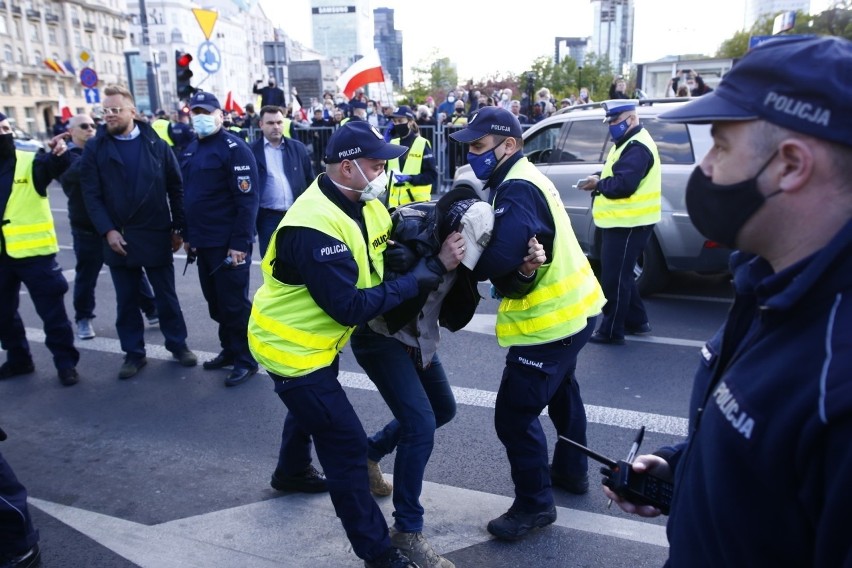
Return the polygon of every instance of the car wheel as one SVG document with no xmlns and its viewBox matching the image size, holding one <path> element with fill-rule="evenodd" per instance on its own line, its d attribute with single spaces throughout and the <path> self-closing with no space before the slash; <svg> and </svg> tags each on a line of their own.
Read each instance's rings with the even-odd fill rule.
<svg viewBox="0 0 852 568">
<path fill-rule="evenodd" d="M 649 296 L 663 290 L 668 283 L 669 273 L 667 266 L 656 237 L 652 235 L 643 252 L 640 256 L 634 269 L 634 275 L 639 292 L 641 296 Z"/>
</svg>

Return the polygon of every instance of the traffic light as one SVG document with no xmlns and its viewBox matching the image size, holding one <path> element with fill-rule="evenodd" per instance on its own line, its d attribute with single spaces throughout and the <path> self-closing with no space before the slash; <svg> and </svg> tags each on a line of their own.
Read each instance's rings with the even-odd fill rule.
<svg viewBox="0 0 852 568">
<path fill-rule="evenodd" d="M 190 64 L 193 59 L 191 54 L 176 50 L 175 55 L 175 64 L 177 91 L 178 98 L 182 100 L 189 99 L 196 90 L 191 84 L 191 80 L 193 73 L 190 69 Z"/>
</svg>

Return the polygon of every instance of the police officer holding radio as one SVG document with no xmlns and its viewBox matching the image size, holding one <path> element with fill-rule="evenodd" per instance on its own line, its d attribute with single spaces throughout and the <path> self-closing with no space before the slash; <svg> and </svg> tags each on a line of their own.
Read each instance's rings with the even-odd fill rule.
<svg viewBox="0 0 852 568">
<path fill-rule="evenodd" d="M 493 236 L 473 270 L 480 280 L 489 279 L 502 290 L 507 279 L 518 278 L 517 270 L 527 253 L 529 239 L 535 236 L 544 247 L 547 262 L 530 277 L 534 281 L 528 292 L 519 298 L 503 297 L 497 317 L 496 334 L 500 346 L 509 348 L 495 406 L 495 429 L 507 452 L 516 498 L 507 512 L 488 523 L 487 530 L 499 539 L 518 540 L 535 528 L 547 526 L 557 520 L 551 484 L 580 495 L 588 490 L 587 457 L 562 442 L 557 442 L 552 464 L 549 468 L 547 441 L 538 417 L 546 406 L 557 433 L 578 441 L 586 439 L 586 417 L 574 371 L 578 354 L 592 333 L 595 319 L 605 301 L 603 293 L 574 235 L 570 220 L 553 184 L 523 156 L 522 128 L 512 112 L 498 107 L 485 107 L 472 115 L 467 127 L 450 135 L 456 141 L 469 144 L 468 161 L 478 179 L 485 182 L 495 214 Z"/>
<path fill-rule="evenodd" d="M 254 298 L 248 333 L 252 353 L 269 371 L 278 395 L 289 410 L 287 418 L 313 437 L 316 451 L 327 478 L 330 497 L 356 555 L 364 560 L 367 567 L 390 568 L 412 566 L 406 556 L 391 546 L 387 524 L 370 491 L 367 467 L 367 441 L 364 429 L 338 380 L 339 354 L 356 327 L 440 284 L 445 268 L 436 257 L 422 258 L 411 271 L 390 282 L 383 282 L 385 250 L 391 227 L 390 215 L 378 198 L 387 189 L 386 160 L 396 158 L 406 151 L 403 147 L 386 143 L 380 133 L 366 121 L 352 121 L 334 131 L 326 148 L 327 173 L 320 175 L 292 206 L 274 234 L 261 266 L 264 281 Z"/>
<path fill-rule="evenodd" d="M 846 525 L 852 500 L 852 454 L 848 445 L 852 435 L 852 167 L 851 41 L 834 37 L 775 39 L 750 50 L 723 78 L 716 90 L 659 116 L 661 120 L 712 125 L 713 146 L 690 177 L 686 189 L 686 208 L 695 226 L 706 237 L 738 250 L 731 258 L 735 298 L 723 327 L 702 348 L 690 404 L 690 427 L 686 442 L 635 458 L 633 470 L 673 478 L 674 488 L 667 528 L 670 567 L 765 566 L 852 566 L 852 542 Z M 648 505 L 638 506 L 609 492 L 625 511 L 653 517 L 661 512 Z"/>
<path fill-rule="evenodd" d="M 636 113 L 637 99 L 615 99 L 602 102 L 613 143 L 600 176 L 593 175 L 578 183 L 578 189 L 594 191 L 592 212 L 594 221 L 601 233 L 601 284 L 607 300 L 599 327 L 589 340 L 594 343 L 620 345 L 625 343 L 624 334 L 648 334 L 651 330 L 646 310 L 633 275 L 634 267 L 652 235 L 654 225 L 661 220 L 661 165 L 655 142 L 640 123 Z"/>
<path fill-rule="evenodd" d="M 51 352 L 62 384 L 68 386 L 78 383 L 76 367 L 80 355 L 73 345 L 73 332 L 66 312 L 63 298 L 68 286 L 55 259 L 59 248 L 52 215 L 47 196 L 47 185 L 68 169 L 69 157 L 65 155 L 67 148 L 62 133 L 49 142 L 50 153 L 42 154 L 20 151 L 15 148 L 11 125 L 7 117 L 0 111 L 0 211 L 2 215 L 2 231 L 0 235 L 0 342 L 9 355 L 0 368 L 0 380 L 34 372 L 34 366 L 23 323 L 18 313 L 21 283 L 26 285 L 38 313 L 42 318 L 46 337 L 45 344 Z"/>
<path fill-rule="evenodd" d="M 207 371 L 233 365 L 233 369 L 225 380 L 226 386 L 235 386 L 244 382 L 258 371 L 258 367 L 248 348 L 246 332 L 251 305 L 249 294 L 251 255 L 258 205 L 257 165 L 251 150 L 242 139 L 223 129 L 223 116 L 219 101 L 212 93 L 197 91 L 190 100 L 193 127 L 199 139 L 190 144 L 180 157 L 181 170 L 185 181 L 185 203 L 187 222 L 184 247 L 188 254 L 197 255 L 199 280 L 212 319 L 217 322 L 221 352 L 213 359 L 202 364 Z"/>
</svg>

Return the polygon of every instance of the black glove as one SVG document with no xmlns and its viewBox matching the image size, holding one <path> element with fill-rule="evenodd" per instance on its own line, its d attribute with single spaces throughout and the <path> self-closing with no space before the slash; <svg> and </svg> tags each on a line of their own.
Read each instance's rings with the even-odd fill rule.
<svg viewBox="0 0 852 568">
<path fill-rule="evenodd" d="M 403 273 L 408 272 L 417 260 L 417 254 L 407 246 L 397 242 L 393 244 L 388 246 L 384 252 L 384 257 L 385 269 L 399 273 Z"/>
<path fill-rule="evenodd" d="M 421 259 L 410 272 L 416 279 L 421 292 L 430 292 L 437 289 L 443 279 L 444 270 L 443 265 L 439 262 L 432 262 L 435 257 L 431 257 Z"/>
</svg>

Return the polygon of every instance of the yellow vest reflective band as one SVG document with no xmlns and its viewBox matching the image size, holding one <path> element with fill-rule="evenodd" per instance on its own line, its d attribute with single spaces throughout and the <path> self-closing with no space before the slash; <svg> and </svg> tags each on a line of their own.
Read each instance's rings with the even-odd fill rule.
<svg viewBox="0 0 852 568">
<path fill-rule="evenodd" d="M 593 218 L 596 226 L 600 228 L 625 227 L 634 227 L 655 224 L 661 220 L 661 165 L 656 145 L 648 132 L 643 128 L 628 142 L 619 147 L 613 146 L 610 151 L 601 174 L 601 179 L 612 177 L 612 168 L 628 145 L 632 143 L 639 143 L 647 147 L 653 157 L 653 164 L 649 172 L 641 182 L 636 192 L 628 198 L 618 199 L 609 199 L 600 194 L 595 196 L 593 204 Z"/>
<path fill-rule="evenodd" d="M 389 188 L 388 208 L 414 202 L 431 201 L 431 185 L 424 185 L 416 186 L 407 182 L 401 185 L 394 185 Z M 417 175 L 421 173 L 423 158 L 428 142 L 424 137 L 416 136 L 411 147 L 407 153 L 404 167 L 400 170 L 399 159 L 392 159 L 387 162 L 387 171 L 395 171 L 407 175 Z M 400 145 L 400 139 L 395 137 L 389 143 Z"/>
<path fill-rule="evenodd" d="M 532 345 L 549 343 L 575 334 L 587 326 L 587 319 L 600 313 L 605 301 L 602 290 L 574 235 L 569 218 L 553 183 L 524 157 L 511 167 L 506 177 L 506 181 L 514 179 L 525 180 L 535 185 L 545 197 L 555 225 L 555 235 L 551 259 L 537 270 L 535 282 L 530 292 L 521 299 L 503 298 L 498 309 L 496 329 L 499 346 Z"/>
<path fill-rule="evenodd" d="M 168 120 L 162 119 L 156 119 L 151 125 L 154 130 L 158 135 L 162 139 L 170 146 L 174 145 L 168 133 L 168 129 L 170 124 Z"/>
<path fill-rule="evenodd" d="M 36 153 L 16 151 L 16 164 L 11 192 L 3 214 L 2 229 L 7 254 L 13 258 L 24 258 L 58 253 L 58 242 L 48 198 L 37 194 L 33 179 L 33 165 Z"/>
<path fill-rule="evenodd" d="M 391 220 L 386 208 L 377 200 L 366 203 L 363 212 L 369 240 L 369 249 L 358 224 L 324 196 L 316 179 L 287 212 L 273 235 L 261 265 L 263 283 L 255 295 L 248 327 L 248 339 L 250 350 L 257 361 L 272 372 L 285 377 L 299 377 L 330 365 L 349 339 L 355 327 L 344 326 L 333 319 L 316 304 L 306 286 L 286 284 L 279 281 L 272 274 L 272 262 L 276 256 L 276 234 L 283 227 L 309 227 L 320 231 L 344 243 L 353 256 L 358 267 L 357 289 L 371 288 L 381 283 L 383 272 L 383 255 L 390 232 Z M 337 254 L 337 250 L 317 250 L 314 255 Z"/>
</svg>

